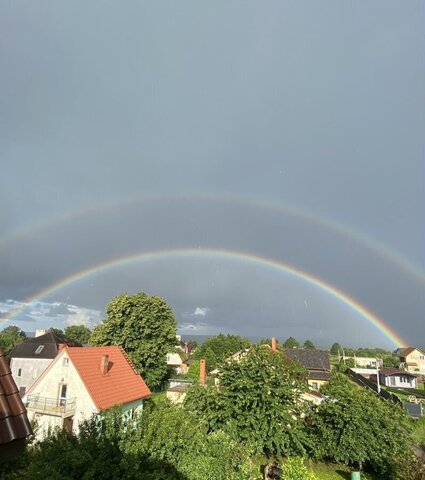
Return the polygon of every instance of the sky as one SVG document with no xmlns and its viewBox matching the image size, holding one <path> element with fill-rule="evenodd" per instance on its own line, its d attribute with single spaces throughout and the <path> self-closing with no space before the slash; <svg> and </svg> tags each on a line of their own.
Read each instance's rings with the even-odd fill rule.
<svg viewBox="0 0 425 480">
<path fill-rule="evenodd" d="M 174 311 L 180 333 L 210 335 L 225 332 L 251 336 L 308 339 L 323 347 L 334 343 L 392 348 L 398 343 L 425 345 L 424 163 L 425 141 L 425 4 L 421 0 L 356 2 L 345 1 L 190 1 L 64 2 L 42 1 L 0 2 L 0 327 L 14 324 L 28 332 L 36 329 L 81 324 L 93 327 L 105 318 L 105 305 L 118 294 L 141 291 L 163 297 Z"/>
</svg>

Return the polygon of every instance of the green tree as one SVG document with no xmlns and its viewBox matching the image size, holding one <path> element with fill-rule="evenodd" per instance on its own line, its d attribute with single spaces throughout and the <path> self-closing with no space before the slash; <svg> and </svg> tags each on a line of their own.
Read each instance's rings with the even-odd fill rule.
<svg viewBox="0 0 425 480">
<path fill-rule="evenodd" d="M 49 330 L 53 332 L 53 333 L 59 337 L 64 337 L 64 335 L 65 335 L 63 330 L 58 328 L 51 327 Z"/>
<path fill-rule="evenodd" d="M 157 388 L 167 376 L 166 354 L 175 350 L 176 338 L 176 322 L 172 311 L 163 299 L 157 296 L 150 296 L 141 292 L 133 295 L 123 294 L 114 298 L 107 306 L 107 318 L 93 330 L 90 340 L 91 345 L 118 345 L 122 346 L 149 386 Z"/>
<path fill-rule="evenodd" d="M 312 425 L 313 439 L 310 444 L 312 448 L 312 455 L 317 458 L 331 460 L 353 464 L 367 464 L 382 475 L 388 474 L 393 456 L 404 455 L 408 447 L 410 425 L 406 413 L 401 407 L 379 397 L 375 393 L 353 384 L 344 374 L 336 374 L 327 386 L 323 387 L 322 392 L 327 398 L 310 417 L 307 423 Z"/>
<path fill-rule="evenodd" d="M 3 329 L 0 333 L 0 346 L 7 355 L 12 351 L 14 347 L 21 343 L 26 339 L 26 335 L 19 327 L 11 325 Z"/>
<path fill-rule="evenodd" d="M 315 345 L 309 340 L 306 340 L 303 345 L 303 348 L 308 349 L 315 349 Z"/>
<path fill-rule="evenodd" d="M 226 335 L 221 334 L 209 338 L 200 346 L 199 346 L 193 356 L 194 359 L 205 359 L 207 371 L 210 371 L 215 369 L 229 357 L 235 353 L 246 349 L 250 347 L 251 343 L 248 339 L 235 335 Z"/>
<path fill-rule="evenodd" d="M 282 478 L 286 480 L 317 480 L 317 478 L 314 474 L 308 470 L 304 463 L 302 458 L 289 458 L 283 463 L 282 468 Z"/>
<path fill-rule="evenodd" d="M 283 343 L 283 347 L 286 348 L 295 348 L 300 346 L 299 342 L 293 337 L 291 336 Z"/>
<path fill-rule="evenodd" d="M 342 354 L 342 348 L 340 344 L 335 342 L 332 346 L 330 350 L 330 354 L 334 356 L 336 356 L 339 354 L 343 355 Z"/>
<path fill-rule="evenodd" d="M 296 363 L 291 361 L 280 352 L 259 346 L 255 346 L 240 359 L 223 364 L 219 379 L 221 384 L 218 389 L 214 388 L 194 387 L 188 393 L 185 404 L 187 410 L 193 412 L 204 420 L 211 431 L 223 430 L 244 444 L 253 443 L 258 453 L 265 453 L 269 455 L 302 455 L 304 451 L 303 443 L 305 438 L 302 419 L 306 405 L 301 400 L 301 394 L 307 390 L 306 371 Z"/>
<path fill-rule="evenodd" d="M 91 333 L 92 333 L 90 329 L 83 325 L 73 325 L 67 327 L 64 332 L 65 336 L 71 339 L 84 345 L 88 344 L 90 339 Z"/>
</svg>

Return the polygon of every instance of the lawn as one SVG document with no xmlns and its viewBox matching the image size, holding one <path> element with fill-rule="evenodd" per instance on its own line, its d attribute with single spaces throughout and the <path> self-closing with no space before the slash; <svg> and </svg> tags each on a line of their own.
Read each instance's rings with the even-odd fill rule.
<svg viewBox="0 0 425 480">
<path fill-rule="evenodd" d="M 317 477 L 321 480 L 335 480 L 350 479 L 353 468 L 345 465 L 346 464 L 320 463 L 313 462 L 310 460 L 306 460 L 306 465 L 311 471 L 315 473 Z M 372 480 L 377 478 L 370 475 L 362 472 L 361 477 L 362 480 Z"/>
</svg>

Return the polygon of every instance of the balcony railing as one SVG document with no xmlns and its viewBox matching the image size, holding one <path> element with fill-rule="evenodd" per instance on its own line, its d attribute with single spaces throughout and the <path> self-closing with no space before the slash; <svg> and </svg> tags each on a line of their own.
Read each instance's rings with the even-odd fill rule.
<svg viewBox="0 0 425 480">
<path fill-rule="evenodd" d="M 76 397 L 64 399 L 53 398 L 43 397 L 36 394 L 32 394 L 27 396 L 27 409 L 37 413 L 41 413 L 58 416 L 64 417 L 68 417 L 75 414 L 76 406 Z"/>
</svg>

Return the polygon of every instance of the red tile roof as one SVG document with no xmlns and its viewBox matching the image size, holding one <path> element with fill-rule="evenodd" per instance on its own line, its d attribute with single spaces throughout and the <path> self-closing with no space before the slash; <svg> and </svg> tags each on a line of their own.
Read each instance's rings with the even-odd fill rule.
<svg viewBox="0 0 425 480">
<path fill-rule="evenodd" d="M 137 400 L 150 397 L 151 392 L 140 375 L 136 371 L 133 365 L 123 349 L 117 346 L 102 346 L 98 347 L 68 348 L 64 349 L 75 367 L 93 400 L 97 408 L 100 410 L 109 408 L 115 405 L 124 404 Z M 102 374 L 100 368 L 101 360 L 106 354 L 109 358 L 109 363 L 107 375 Z"/>
<path fill-rule="evenodd" d="M 9 457 L 18 453 L 22 446 L 24 448 L 24 439 L 32 433 L 31 427 L 26 414 L 26 410 L 21 400 L 18 390 L 14 381 L 5 355 L 0 347 L 0 459 Z"/>
</svg>

